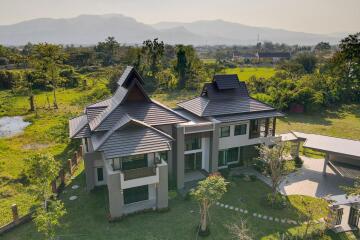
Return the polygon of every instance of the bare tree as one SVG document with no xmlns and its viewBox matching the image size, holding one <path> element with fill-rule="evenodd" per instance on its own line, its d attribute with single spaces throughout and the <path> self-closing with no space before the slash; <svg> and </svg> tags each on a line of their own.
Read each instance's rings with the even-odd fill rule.
<svg viewBox="0 0 360 240">
<path fill-rule="evenodd" d="M 278 187 L 282 180 L 285 172 L 283 168 L 284 156 L 285 147 L 283 143 L 276 143 L 275 145 L 271 146 L 262 145 L 259 147 L 259 151 L 260 155 L 259 159 L 265 162 L 269 171 L 272 184 L 271 189 L 272 187 L 272 193 L 273 195 L 272 199 L 272 203 L 274 202 L 276 195 Z"/>
<path fill-rule="evenodd" d="M 225 226 L 229 229 L 229 230 L 232 235 L 233 235 L 234 239 L 241 240 L 254 240 L 253 235 L 249 228 L 248 229 L 247 224 L 245 220 L 241 219 L 239 224 L 233 224 Z"/>
</svg>

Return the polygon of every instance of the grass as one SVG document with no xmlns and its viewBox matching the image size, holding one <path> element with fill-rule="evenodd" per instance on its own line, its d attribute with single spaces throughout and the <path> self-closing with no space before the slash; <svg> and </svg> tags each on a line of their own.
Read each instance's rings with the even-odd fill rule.
<svg viewBox="0 0 360 240">
<path fill-rule="evenodd" d="M 24 131 L 23 133 L 9 138 L 0 138 L 0 213 L 2 217 L 0 219 L 0 226 L 11 220 L 11 212 L 10 208 L 13 203 L 18 205 L 20 215 L 24 215 L 37 203 L 30 191 L 30 186 L 26 183 L 24 175 L 26 164 L 26 158 L 36 153 L 46 152 L 54 155 L 56 159 L 62 163 L 66 161 L 74 150 L 75 145 L 68 138 L 68 119 L 79 114 L 82 110 L 85 103 L 89 101 L 93 101 L 97 94 L 102 91 L 104 85 L 100 83 L 96 83 L 96 85 L 90 86 L 85 89 L 81 88 L 69 89 L 59 89 L 57 92 L 57 100 L 59 105 L 59 109 L 48 108 L 47 97 L 52 104 L 52 93 L 48 92 L 38 92 L 35 97 L 36 103 L 38 109 L 37 114 L 28 112 L 28 101 L 27 96 L 15 95 L 8 91 L 0 91 L 0 116 L 15 116 L 20 115 L 31 123 Z M 94 92 L 96 93 L 94 98 Z"/>
<path fill-rule="evenodd" d="M 260 68 L 252 67 L 239 67 L 237 68 L 231 68 L 225 69 L 224 73 L 229 74 L 237 74 L 239 79 L 242 81 L 247 81 L 250 77 L 254 76 L 258 78 L 268 78 L 272 77 L 275 73 L 277 71 L 273 68 L 269 67 L 258 67 Z"/>
<path fill-rule="evenodd" d="M 128 240 L 145 239 L 180 239 L 196 239 L 196 226 L 199 220 L 198 206 L 193 200 L 184 200 L 179 197 L 172 198 L 169 203 L 170 210 L 162 213 L 150 212 L 129 216 L 118 222 L 110 223 L 106 219 L 107 197 L 107 188 L 99 188 L 90 193 L 85 191 L 85 175 L 80 171 L 73 183 L 81 185 L 79 189 L 73 190 L 69 186 L 61 197 L 65 204 L 68 213 L 62 220 L 62 227 L 57 230 L 57 238 L 62 239 L 115 239 L 124 238 Z M 289 196 L 290 207 L 282 210 L 271 209 L 263 205 L 263 197 L 271 190 L 260 181 L 248 182 L 237 179 L 231 182 L 230 188 L 221 201 L 237 207 L 244 207 L 251 212 L 255 211 L 262 214 L 295 219 L 303 211 L 304 207 L 299 200 L 299 196 Z M 246 220 L 251 230 L 255 235 L 255 239 L 278 239 L 276 234 L 287 232 L 295 233 L 303 228 L 298 226 L 283 224 L 256 219 L 249 214 L 244 214 L 215 206 L 212 207 L 210 215 L 210 224 L 211 235 L 205 239 L 231 239 L 227 225 L 239 223 L 242 218 Z M 2 239 L 6 240 L 29 239 L 42 239 L 41 235 L 35 231 L 34 224 L 30 223 L 21 226 L 14 231 L 5 234 Z M 74 201 L 67 200 L 73 195 L 77 195 L 78 199 Z M 318 199 L 307 197 L 307 201 L 323 201 Z M 340 239 L 334 235 L 326 239 Z"/>
<path fill-rule="evenodd" d="M 347 138 L 356 140 L 360 140 L 360 104 L 352 104 L 350 105 L 344 105 L 339 107 L 335 107 L 315 113 L 311 114 L 293 114 L 289 113 L 285 118 L 279 119 L 276 129 L 277 133 L 285 133 L 291 131 L 298 131 L 308 133 L 313 133 L 325 135 L 342 138 Z"/>
</svg>

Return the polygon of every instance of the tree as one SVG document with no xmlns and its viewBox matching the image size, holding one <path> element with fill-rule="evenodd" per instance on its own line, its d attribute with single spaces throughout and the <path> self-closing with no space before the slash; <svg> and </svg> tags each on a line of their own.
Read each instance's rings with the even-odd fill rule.
<svg viewBox="0 0 360 240">
<path fill-rule="evenodd" d="M 221 199 L 223 195 L 227 190 L 227 184 L 228 184 L 222 176 L 218 174 L 212 174 L 205 179 L 199 182 L 197 187 L 190 192 L 190 193 L 198 202 L 200 206 L 200 234 L 204 234 L 208 233 L 208 216 L 210 207 L 217 201 Z"/>
<path fill-rule="evenodd" d="M 353 184 L 353 186 L 341 186 L 341 189 L 345 191 L 345 193 L 349 196 L 360 196 L 360 177 L 359 177 L 357 178 L 356 178 Z"/>
<path fill-rule="evenodd" d="M 242 240 L 254 240 L 253 235 L 247 225 L 245 220 L 241 219 L 239 224 L 232 224 L 227 226 L 227 227 L 232 235 L 233 235 L 235 239 Z"/>
<path fill-rule="evenodd" d="M 184 46 L 183 45 L 179 45 L 178 47 L 177 45 L 177 50 L 176 57 L 177 55 L 177 60 L 176 64 L 175 69 L 178 74 L 179 77 L 178 86 L 181 89 L 185 88 L 186 80 L 187 64 L 188 66 L 186 55 L 186 51 Z"/>
<path fill-rule="evenodd" d="M 313 73 L 316 68 L 317 61 L 316 56 L 310 53 L 301 53 L 296 56 L 296 57 L 294 61 L 302 66 L 306 73 L 310 74 Z"/>
<path fill-rule="evenodd" d="M 45 235 L 46 239 L 55 239 L 55 228 L 60 225 L 60 223 L 59 219 L 65 215 L 66 211 L 62 202 L 58 200 L 53 200 L 55 201 L 51 201 L 47 208 L 47 209 L 42 208 L 38 208 L 35 213 L 34 222 L 37 229 L 37 230 Z"/>
<path fill-rule="evenodd" d="M 95 50 L 98 54 L 98 57 L 101 58 L 104 66 L 107 66 L 115 64 L 120 59 L 117 59 L 120 47 L 120 44 L 116 41 L 114 37 L 110 37 L 110 36 L 104 41 L 106 42 L 100 42 L 95 46 Z"/>
<path fill-rule="evenodd" d="M 301 198 L 301 203 L 303 207 L 303 210 L 300 216 L 305 223 L 305 230 L 303 234 L 303 239 L 313 239 L 312 236 L 309 236 L 309 229 L 318 223 L 317 222 L 313 220 L 317 220 L 323 217 L 329 218 L 330 219 L 325 219 L 325 223 L 328 222 L 326 221 L 331 222 L 332 218 L 330 209 L 327 203 L 323 200 L 316 199 L 314 200 L 305 199 L 302 195 Z M 325 230 L 327 224 L 323 224 L 323 229 L 321 230 Z"/>
<path fill-rule="evenodd" d="M 160 67 L 159 68 L 160 61 L 164 54 L 164 45 L 163 41 L 159 42 L 157 37 L 153 41 L 149 40 L 144 41 L 143 44 L 141 51 L 143 55 L 145 58 L 145 62 L 149 68 L 151 75 L 152 76 L 153 76 L 158 72 Z"/>
<path fill-rule="evenodd" d="M 50 186 L 52 181 L 57 178 L 60 168 L 60 164 L 56 161 L 52 155 L 48 154 L 36 154 L 26 160 L 27 166 L 27 171 L 26 173 L 30 181 L 34 186 L 32 189 L 37 198 L 43 203 L 42 207 L 38 208 L 35 213 L 34 217 L 34 221 L 38 231 L 43 233 L 48 239 L 53 239 L 54 235 L 54 228 L 59 225 L 59 220 L 66 212 L 63 205 L 61 201 L 55 199 L 51 201 L 50 200 L 53 194 Z"/>
<path fill-rule="evenodd" d="M 318 43 L 315 47 L 315 50 L 320 51 L 326 51 L 331 49 L 331 45 L 327 42 L 322 42 Z"/>
<path fill-rule="evenodd" d="M 271 179 L 272 185 L 271 187 L 273 196 L 271 200 L 273 205 L 276 198 L 277 190 L 280 183 L 283 178 L 285 172 L 283 168 L 284 158 L 285 145 L 281 143 L 278 143 L 274 145 L 270 147 L 271 146 L 262 145 L 258 148 L 260 156 L 259 159 L 265 162 Z"/>
<path fill-rule="evenodd" d="M 46 208 L 46 201 L 52 196 L 52 192 L 50 187 L 51 183 L 58 175 L 60 168 L 60 164 L 56 161 L 52 155 L 48 154 L 36 154 L 25 160 L 27 167 L 27 175 L 31 183 L 35 186 L 34 190 L 39 200 L 43 201 L 44 205 L 44 208 Z"/>
<path fill-rule="evenodd" d="M 34 53 L 32 56 L 32 61 L 35 66 L 39 71 L 43 72 L 50 81 L 53 91 L 53 98 L 54 96 L 53 105 L 56 110 L 58 107 L 56 96 L 56 91 L 58 83 L 59 77 L 59 70 L 60 66 L 65 58 L 62 47 L 59 45 L 50 44 L 46 43 L 41 43 L 34 46 Z"/>
</svg>

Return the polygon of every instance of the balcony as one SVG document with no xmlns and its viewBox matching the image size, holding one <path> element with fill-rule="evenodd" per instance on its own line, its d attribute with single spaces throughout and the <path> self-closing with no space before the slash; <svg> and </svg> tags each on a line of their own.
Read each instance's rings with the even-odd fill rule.
<svg viewBox="0 0 360 240">
<path fill-rule="evenodd" d="M 152 184 L 159 183 L 159 166 L 163 165 L 167 165 L 167 163 L 163 161 L 161 163 L 150 167 L 134 168 L 136 169 L 126 170 L 120 170 L 120 174 L 121 188 L 124 189 L 136 187 L 146 185 Z"/>
<path fill-rule="evenodd" d="M 152 167 L 146 167 L 134 169 L 128 170 L 124 170 L 122 171 L 124 175 L 124 179 L 125 181 L 134 179 L 138 178 L 142 178 L 151 176 L 155 176 L 156 174 L 156 167 L 154 166 Z"/>
</svg>

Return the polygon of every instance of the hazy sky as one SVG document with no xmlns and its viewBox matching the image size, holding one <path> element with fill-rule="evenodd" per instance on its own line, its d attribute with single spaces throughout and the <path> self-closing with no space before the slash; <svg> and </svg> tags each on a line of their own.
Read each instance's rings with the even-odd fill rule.
<svg viewBox="0 0 360 240">
<path fill-rule="evenodd" d="M 349 32 L 360 31 L 360 0 L 239 0 L 0 0 L 0 25 L 10 24 L 30 19 L 43 17 L 62 18 L 73 17 L 82 14 L 93 14 L 120 13 L 137 19 L 138 21 L 146 23 L 155 23 L 161 21 L 177 21 L 188 22 L 196 20 L 213 19 L 221 19 L 254 26 L 263 26 L 291 30 L 318 33 Z"/>
</svg>

